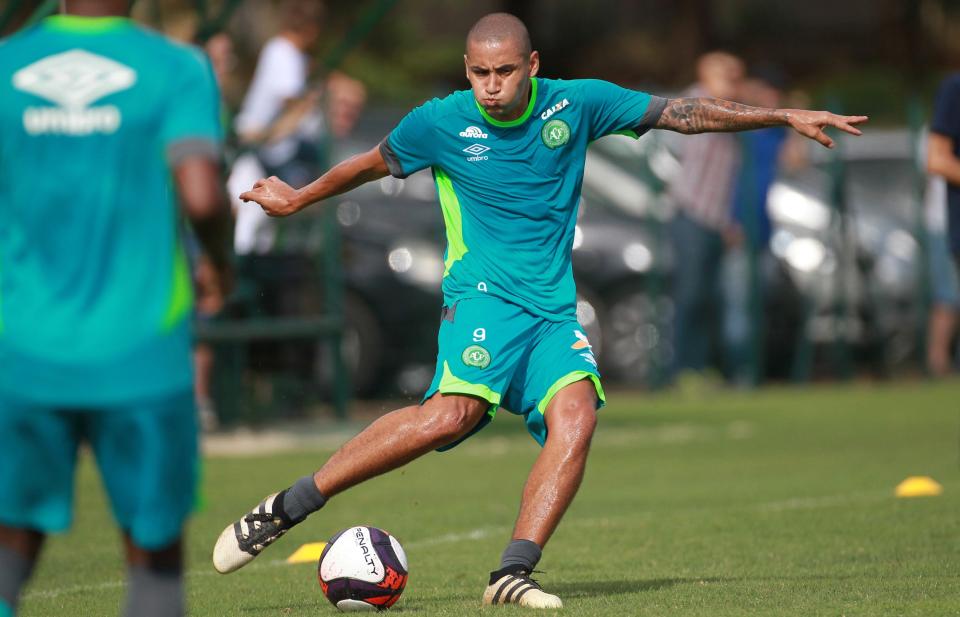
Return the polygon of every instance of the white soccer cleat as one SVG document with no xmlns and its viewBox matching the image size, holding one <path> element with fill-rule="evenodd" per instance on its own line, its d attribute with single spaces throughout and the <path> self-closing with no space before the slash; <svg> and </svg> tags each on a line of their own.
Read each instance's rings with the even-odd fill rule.
<svg viewBox="0 0 960 617">
<path fill-rule="evenodd" d="M 274 542 L 294 525 L 282 510 L 282 492 L 267 497 L 250 512 L 236 522 L 228 525 L 220 535 L 213 550 L 213 565 L 218 572 L 226 574 L 235 571 L 250 562 L 265 548 Z"/>
<path fill-rule="evenodd" d="M 544 592 L 538 583 L 525 572 L 521 571 L 514 574 L 506 574 L 490 584 L 485 590 L 482 600 L 483 605 L 494 605 L 515 604 L 525 608 L 544 609 L 561 609 L 563 604 L 559 597 Z"/>
</svg>

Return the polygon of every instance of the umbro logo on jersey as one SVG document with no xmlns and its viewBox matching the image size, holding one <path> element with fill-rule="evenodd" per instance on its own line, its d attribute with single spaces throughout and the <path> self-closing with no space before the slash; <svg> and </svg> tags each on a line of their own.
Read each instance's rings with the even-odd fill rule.
<svg viewBox="0 0 960 617">
<path fill-rule="evenodd" d="M 46 57 L 16 72 L 12 81 L 14 88 L 43 98 L 59 105 L 59 107 L 29 107 L 24 110 L 23 119 L 24 128 L 31 135 L 47 134 L 88 135 L 92 133 L 112 134 L 120 127 L 121 117 L 119 109 L 112 105 L 89 107 L 93 103 L 108 95 L 128 89 L 133 86 L 137 79 L 136 71 L 111 59 L 81 50 L 76 49 Z"/>
<path fill-rule="evenodd" d="M 488 138 L 488 134 L 484 133 L 479 127 L 473 126 L 468 126 L 465 130 L 460 132 L 459 136 L 474 139 L 484 139 Z"/>
<path fill-rule="evenodd" d="M 468 161 L 478 161 L 487 160 L 489 157 L 483 154 L 491 149 L 483 144 L 473 144 L 463 149 L 463 151 L 473 156 L 467 158 Z"/>
<path fill-rule="evenodd" d="M 554 114 L 560 111 L 571 104 L 568 99 L 564 98 L 562 101 L 554 105 L 548 109 L 543 112 L 540 116 L 542 120 L 547 120 Z"/>
</svg>

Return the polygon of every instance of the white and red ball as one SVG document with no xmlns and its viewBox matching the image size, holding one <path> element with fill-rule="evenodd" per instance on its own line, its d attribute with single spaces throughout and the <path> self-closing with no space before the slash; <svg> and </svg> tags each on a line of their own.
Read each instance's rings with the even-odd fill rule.
<svg viewBox="0 0 960 617">
<path fill-rule="evenodd" d="M 333 536 L 324 548 L 320 557 L 318 567 L 318 580 L 324 595 L 339 609 L 345 611 L 362 611 L 383 610 L 393 605 L 399 598 L 405 587 L 408 577 L 407 557 L 399 542 L 387 532 L 375 527 L 356 526 L 344 530 Z"/>
</svg>

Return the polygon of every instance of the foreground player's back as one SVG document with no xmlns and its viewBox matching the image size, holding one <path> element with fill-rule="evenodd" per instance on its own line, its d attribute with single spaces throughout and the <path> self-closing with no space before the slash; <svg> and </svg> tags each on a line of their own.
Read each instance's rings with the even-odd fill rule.
<svg viewBox="0 0 960 617">
<path fill-rule="evenodd" d="M 181 361 L 189 343 L 187 332 L 191 295 L 186 261 L 178 241 L 178 219 L 171 183 L 171 165 L 178 157 L 213 148 L 218 141 L 217 92 L 208 64 L 197 51 L 173 43 L 122 18 L 56 16 L 0 44 L 0 205 L 0 360 L 5 368 L 0 385 L 27 391 L 45 391 L 76 404 L 87 401 L 88 392 L 105 399 L 144 394 L 190 383 L 189 367 Z M 140 359 L 154 358 L 148 367 Z"/>
</svg>

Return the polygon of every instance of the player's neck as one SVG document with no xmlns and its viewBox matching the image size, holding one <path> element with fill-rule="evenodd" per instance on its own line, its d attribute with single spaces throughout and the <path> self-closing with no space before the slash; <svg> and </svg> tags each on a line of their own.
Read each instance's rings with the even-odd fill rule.
<svg viewBox="0 0 960 617">
<path fill-rule="evenodd" d="M 128 15 L 129 4 L 129 0 L 60 0 L 61 12 L 65 14 L 84 17 L 124 17 Z"/>
</svg>

